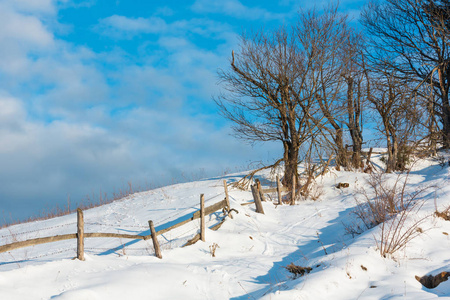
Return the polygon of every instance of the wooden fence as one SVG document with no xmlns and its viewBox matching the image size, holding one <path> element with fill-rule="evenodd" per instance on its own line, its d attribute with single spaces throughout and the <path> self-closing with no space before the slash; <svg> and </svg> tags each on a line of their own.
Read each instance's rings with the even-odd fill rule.
<svg viewBox="0 0 450 300">
<path fill-rule="evenodd" d="M 173 225 L 167 228 L 155 231 L 152 219 L 149 222 L 150 235 L 137 235 L 113 233 L 84 233 L 84 217 L 81 209 L 77 209 L 77 233 L 68 234 L 32 239 L 24 241 L 12 243 L 0 246 L 0 253 L 31 246 L 72 239 L 77 239 L 77 258 L 80 260 L 84 260 L 84 238 L 115 238 L 138 239 L 147 240 L 151 238 L 155 249 L 155 254 L 158 258 L 162 258 L 161 252 L 157 238 L 157 236 L 165 233 L 197 219 L 201 219 L 201 227 L 200 234 L 198 234 L 188 242 L 188 244 L 196 242 L 198 239 L 205 240 L 205 217 L 219 210 L 223 210 L 229 213 L 231 211 L 226 180 L 224 179 L 225 199 L 208 207 L 204 208 L 204 195 L 200 195 L 200 210 L 195 212 L 191 215 L 186 215 L 187 219 Z M 222 222 L 211 228 L 214 230 L 218 229 L 225 219 L 227 213 L 226 213 Z"/>
<path fill-rule="evenodd" d="M 282 205 L 282 197 L 281 193 L 289 190 L 285 187 L 282 187 L 280 181 L 279 176 L 276 176 L 277 187 L 275 188 L 269 188 L 263 189 L 259 180 L 257 179 L 255 180 L 255 184 L 251 185 L 251 189 L 254 200 L 253 202 L 249 202 L 241 204 L 242 205 L 255 204 L 257 214 L 258 213 L 264 214 L 263 206 L 262 205 L 262 201 L 266 201 L 264 194 L 270 193 L 277 192 L 278 198 L 278 205 Z"/>
<path fill-rule="evenodd" d="M 283 205 L 282 196 L 282 192 L 288 192 L 289 190 L 285 187 L 282 186 L 278 175 L 276 179 L 277 186 L 274 188 L 269 188 L 263 189 L 259 180 L 257 179 L 255 180 L 255 184 L 251 185 L 251 189 L 254 201 L 240 204 L 243 205 L 248 205 L 254 203 L 256 208 L 256 212 L 264 214 L 264 211 L 262 205 L 262 201 L 266 201 L 264 194 L 272 193 L 277 192 L 278 200 L 277 205 Z M 330 156 L 328 160 L 323 166 L 322 170 L 315 174 L 316 170 L 316 166 L 313 166 L 312 170 L 307 174 L 308 176 L 307 181 L 304 186 L 300 188 L 300 193 L 303 187 L 309 187 L 310 181 L 322 175 L 326 172 L 331 161 L 333 157 Z M 385 154 L 388 152 L 374 152 L 372 147 L 367 151 L 363 151 L 361 152 L 364 159 L 366 159 L 366 168 L 369 167 L 372 154 Z M 294 175 L 293 180 L 293 190 L 289 192 L 291 192 L 291 198 L 289 202 L 292 206 L 295 202 L 296 189 L 296 179 Z M 349 152 L 350 154 L 354 152 Z"/>
</svg>

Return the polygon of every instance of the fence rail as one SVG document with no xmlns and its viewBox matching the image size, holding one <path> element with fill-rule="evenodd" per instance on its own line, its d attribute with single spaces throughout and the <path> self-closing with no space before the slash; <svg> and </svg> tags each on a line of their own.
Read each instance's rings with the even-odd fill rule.
<svg viewBox="0 0 450 300">
<path fill-rule="evenodd" d="M 77 258 L 84 261 L 84 238 L 115 238 L 136 239 L 147 240 L 152 238 L 155 246 L 155 250 L 160 247 L 156 237 L 197 219 L 203 219 L 202 222 L 204 222 L 205 217 L 219 210 L 224 210 L 229 212 L 230 208 L 227 185 L 226 181 L 224 179 L 225 199 L 219 202 L 207 207 L 201 212 L 200 210 L 190 214 L 186 215 L 187 219 L 177 223 L 167 228 L 155 231 L 153 227 L 153 222 L 149 221 L 150 235 L 138 235 L 114 233 L 84 233 L 84 220 L 83 213 L 80 208 L 77 211 L 77 223 L 72 223 L 77 225 L 77 233 L 66 234 L 32 239 L 24 241 L 16 242 L 0 246 L 0 253 L 10 251 L 21 248 L 72 239 L 77 239 Z M 204 228 L 201 233 L 204 238 Z M 204 201 L 203 193 L 200 198 Z M 161 254 L 156 253 L 160 259 Z"/>
</svg>

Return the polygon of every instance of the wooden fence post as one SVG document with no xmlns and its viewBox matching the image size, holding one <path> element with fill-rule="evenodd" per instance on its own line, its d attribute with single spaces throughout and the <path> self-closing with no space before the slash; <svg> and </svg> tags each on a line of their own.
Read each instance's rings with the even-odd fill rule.
<svg viewBox="0 0 450 300">
<path fill-rule="evenodd" d="M 205 241 L 205 233 L 206 229 L 205 222 L 205 217 L 204 198 L 204 194 L 201 194 L 200 197 L 200 221 L 201 225 L 200 232 L 200 239 L 203 241 Z"/>
<path fill-rule="evenodd" d="M 230 204 L 228 192 L 227 184 L 226 180 L 223 180 L 224 187 L 225 193 L 225 197 L 228 208 L 229 211 L 231 209 Z"/>
<path fill-rule="evenodd" d="M 262 189 L 261 184 L 259 179 L 256 179 L 256 182 L 258 191 L 261 201 L 266 201 L 266 200 L 262 191 Z"/>
<path fill-rule="evenodd" d="M 291 201 L 290 205 L 295 205 L 295 201 L 296 189 L 296 178 L 294 173 L 293 177 L 292 188 Z"/>
<path fill-rule="evenodd" d="M 280 185 L 281 185 L 278 174 L 276 177 L 277 185 L 278 200 L 278 204 L 281 205 L 282 205 L 281 187 Z"/>
<path fill-rule="evenodd" d="M 148 221 L 151 233 L 153 244 L 155 251 L 155 255 L 160 259 L 162 259 L 162 256 L 159 244 L 157 238 L 156 233 L 154 227 L 153 221 L 151 220 L 149 221 Z"/>
<path fill-rule="evenodd" d="M 232 219 L 233 219 L 233 217 L 231 213 L 231 208 L 229 198 L 228 192 L 228 188 L 226 180 L 224 179 L 223 181 L 225 193 L 225 198 L 228 212 L 228 216 Z"/>
<path fill-rule="evenodd" d="M 366 165 L 369 166 L 372 152 L 373 150 L 372 146 L 369 151 L 367 156 Z"/>
<path fill-rule="evenodd" d="M 260 197 L 259 192 L 256 185 L 251 185 L 252 192 L 256 208 L 256 212 L 264 214 L 264 212 L 261 201 Z"/>
<path fill-rule="evenodd" d="M 84 255 L 84 219 L 82 210 L 79 207 L 77 210 L 77 258 L 82 261 L 84 261 L 85 260 Z"/>
</svg>

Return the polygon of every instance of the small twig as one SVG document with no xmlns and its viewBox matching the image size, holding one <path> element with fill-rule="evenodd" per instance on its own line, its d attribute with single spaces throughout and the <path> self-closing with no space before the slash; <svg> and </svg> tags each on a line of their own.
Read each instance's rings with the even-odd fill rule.
<svg viewBox="0 0 450 300">
<path fill-rule="evenodd" d="M 319 233 L 317 231 L 316 233 L 318 237 L 318 241 L 321 245 L 324 251 L 325 255 L 329 255 L 328 254 L 325 247 L 324 246 L 324 245 L 320 239 Z"/>
</svg>

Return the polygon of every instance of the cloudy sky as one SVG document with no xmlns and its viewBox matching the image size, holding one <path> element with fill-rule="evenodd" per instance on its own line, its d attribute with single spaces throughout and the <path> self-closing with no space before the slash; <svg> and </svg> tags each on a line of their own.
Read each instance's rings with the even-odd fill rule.
<svg viewBox="0 0 450 300">
<path fill-rule="evenodd" d="M 277 145 L 246 145 L 230 136 L 230 124 L 221 118 L 211 97 L 219 92 L 216 73 L 218 68 L 227 68 L 231 50 L 236 47 L 238 34 L 246 30 L 272 27 L 293 22 L 300 7 L 309 8 L 314 1 L 305 0 L 257 1 L 224 0 L 166 1 L 130 0 L 89 0 L 83 1 L 59 0 L 0 0 L 0 223 L 37 214 L 42 210 L 65 205 L 69 195 L 73 206 L 88 194 L 113 191 L 122 188 L 130 181 L 136 186 L 153 186 L 205 176 L 219 175 L 226 170 L 234 171 L 248 166 L 251 161 L 270 161 L 281 152 Z M 341 10 L 356 17 L 364 1 L 341 1 Z"/>
</svg>

